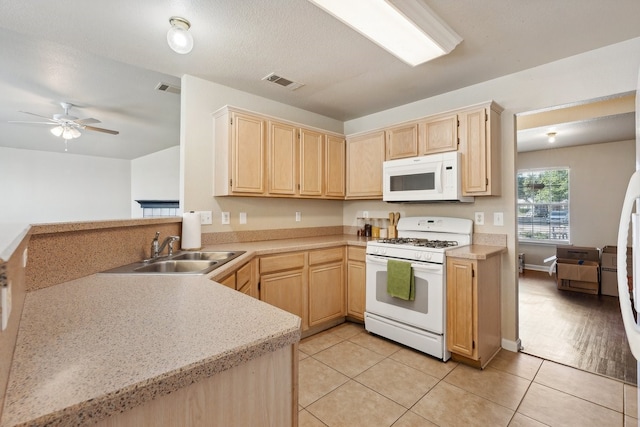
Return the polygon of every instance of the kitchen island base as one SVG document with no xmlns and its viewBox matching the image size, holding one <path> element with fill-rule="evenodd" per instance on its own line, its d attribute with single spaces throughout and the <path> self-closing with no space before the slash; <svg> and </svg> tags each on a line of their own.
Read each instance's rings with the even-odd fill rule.
<svg viewBox="0 0 640 427">
<path fill-rule="evenodd" d="M 191 427 L 240 426 L 298 426 L 298 344 L 296 343 L 242 364 L 143 404 L 123 413 L 112 416 L 97 423 L 96 427 L 168 427 L 187 426 Z"/>
</svg>

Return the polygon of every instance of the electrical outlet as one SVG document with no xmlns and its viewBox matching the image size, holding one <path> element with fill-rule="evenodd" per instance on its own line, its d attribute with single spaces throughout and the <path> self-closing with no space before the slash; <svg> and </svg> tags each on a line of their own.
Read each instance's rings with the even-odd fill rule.
<svg viewBox="0 0 640 427">
<path fill-rule="evenodd" d="M 367 211 L 363 211 L 362 215 L 364 219 L 365 218 L 369 218 L 369 212 Z"/>
<path fill-rule="evenodd" d="M 199 211 L 200 215 L 200 221 L 201 225 L 208 225 L 212 224 L 212 211 Z"/>
<path fill-rule="evenodd" d="M 240 212 L 239 215 L 239 223 L 242 224 L 246 224 L 247 222 L 247 214 L 244 212 Z"/>
<path fill-rule="evenodd" d="M 230 224 L 230 213 L 228 212 L 221 212 L 221 222 L 223 225 L 228 224 Z"/>
<path fill-rule="evenodd" d="M 495 212 L 494 215 L 494 221 L 493 221 L 495 226 L 504 226 L 504 221 L 503 212 Z"/>
<path fill-rule="evenodd" d="M 296 222 L 300 222 L 301 220 L 301 212 L 296 212 L 295 215 L 295 220 Z"/>
<path fill-rule="evenodd" d="M 484 225 L 484 212 L 475 212 L 474 217 L 474 221 L 476 225 Z"/>
<path fill-rule="evenodd" d="M 11 291 L 12 285 L 11 280 L 9 280 L 7 286 L 0 287 L 0 293 L 1 329 L 3 331 L 7 328 L 8 324 L 9 317 L 11 310 L 11 306 L 12 300 Z"/>
</svg>

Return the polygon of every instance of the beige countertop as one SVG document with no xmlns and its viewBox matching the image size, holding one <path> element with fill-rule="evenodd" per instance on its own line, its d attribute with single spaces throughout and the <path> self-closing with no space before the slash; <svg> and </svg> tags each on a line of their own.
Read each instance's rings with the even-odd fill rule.
<svg viewBox="0 0 640 427">
<path fill-rule="evenodd" d="M 348 244 L 365 246 L 367 239 L 349 235 L 330 236 L 206 246 L 207 250 L 242 250 L 247 252 L 206 276 L 165 276 L 97 274 L 27 293 L 3 412 L 2 427 L 21 425 L 37 426 L 44 425 L 68 426 L 78 425 L 130 409 L 147 401 L 292 343 L 300 340 L 300 318 L 216 283 L 210 279 L 220 279 L 256 256 L 290 251 L 309 250 Z"/>
<path fill-rule="evenodd" d="M 483 245 L 473 244 L 471 245 L 465 246 L 458 248 L 447 250 L 447 257 L 452 257 L 476 260 L 483 260 L 493 256 L 508 252 L 506 246 Z"/>
</svg>

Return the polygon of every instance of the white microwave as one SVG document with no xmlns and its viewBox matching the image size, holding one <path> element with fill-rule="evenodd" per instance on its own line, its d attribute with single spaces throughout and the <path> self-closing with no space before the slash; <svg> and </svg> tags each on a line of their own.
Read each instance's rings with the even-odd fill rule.
<svg viewBox="0 0 640 427">
<path fill-rule="evenodd" d="M 389 202 L 421 202 L 444 201 L 473 202 L 475 197 L 462 196 L 461 159 L 461 153 L 454 151 L 442 153 L 387 161 L 383 162 L 383 200 Z"/>
</svg>

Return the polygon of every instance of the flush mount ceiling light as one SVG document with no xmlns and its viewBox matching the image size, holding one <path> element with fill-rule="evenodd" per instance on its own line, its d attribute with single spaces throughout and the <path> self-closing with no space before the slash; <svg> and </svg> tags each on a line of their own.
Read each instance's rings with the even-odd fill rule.
<svg viewBox="0 0 640 427">
<path fill-rule="evenodd" d="M 550 132 L 546 134 L 548 139 L 548 143 L 554 143 L 556 140 L 556 132 Z"/>
<path fill-rule="evenodd" d="M 189 30 L 191 25 L 189 21 L 183 18 L 174 16 L 169 19 L 171 26 L 167 33 L 167 41 L 172 50 L 180 54 L 187 54 L 193 49 L 193 38 Z"/>
<path fill-rule="evenodd" d="M 457 34 L 421 0 L 308 0 L 388 51 L 411 66 L 415 66 L 449 53 L 462 41 L 461 37 Z"/>
</svg>

